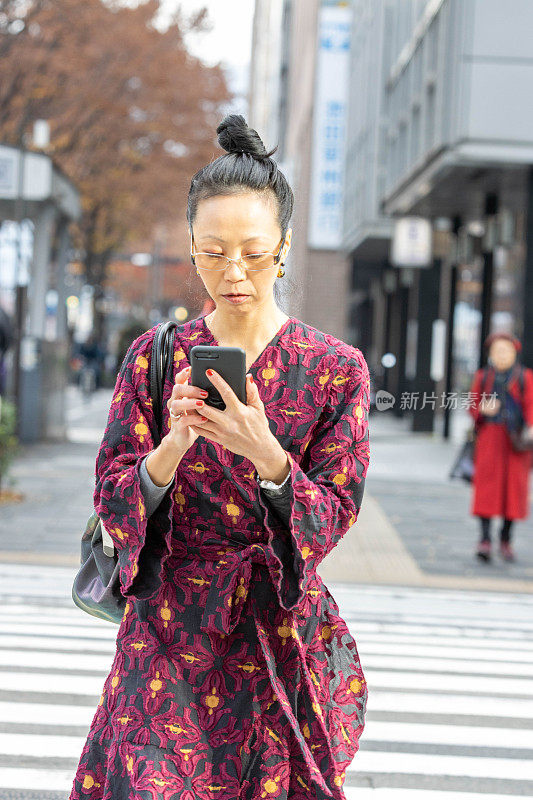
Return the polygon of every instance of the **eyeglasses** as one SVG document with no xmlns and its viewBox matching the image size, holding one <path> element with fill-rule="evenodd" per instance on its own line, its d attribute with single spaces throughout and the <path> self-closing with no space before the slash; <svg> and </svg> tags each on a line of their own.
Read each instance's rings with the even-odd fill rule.
<svg viewBox="0 0 533 800">
<path fill-rule="evenodd" d="M 222 254 L 216 254 L 204 252 L 193 253 L 193 239 L 191 236 L 191 260 L 193 265 L 201 269 L 218 271 L 225 270 L 231 262 L 238 262 L 240 267 L 244 266 L 247 271 L 260 271 L 269 269 L 278 264 L 285 239 L 283 239 L 277 254 L 270 252 L 264 252 L 252 253 L 236 259 L 232 259 Z"/>
</svg>

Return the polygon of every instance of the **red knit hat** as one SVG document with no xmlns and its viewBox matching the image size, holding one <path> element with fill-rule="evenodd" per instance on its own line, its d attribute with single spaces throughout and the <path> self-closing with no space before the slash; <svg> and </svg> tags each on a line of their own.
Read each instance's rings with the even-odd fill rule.
<svg viewBox="0 0 533 800">
<path fill-rule="evenodd" d="M 487 336 L 484 343 L 484 347 L 488 350 L 493 342 L 498 339 L 505 339 L 512 342 L 514 346 L 517 353 L 520 353 L 522 346 L 520 342 L 516 337 L 509 333 L 505 331 L 498 332 L 493 332 Z"/>
</svg>

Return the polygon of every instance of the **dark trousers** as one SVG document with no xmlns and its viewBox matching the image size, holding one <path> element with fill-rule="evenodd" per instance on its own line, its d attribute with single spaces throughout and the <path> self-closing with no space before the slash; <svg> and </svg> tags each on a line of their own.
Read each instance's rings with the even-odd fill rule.
<svg viewBox="0 0 533 800">
<path fill-rule="evenodd" d="M 509 543 L 511 539 L 511 528 L 514 520 L 510 519 L 504 518 L 502 522 L 502 526 L 500 530 L 500 541 Z M 490 530 L 490 525 L 491 517 L 480 517 L 481 525 L 481 541 L 491 541 Z"/>
</svg>

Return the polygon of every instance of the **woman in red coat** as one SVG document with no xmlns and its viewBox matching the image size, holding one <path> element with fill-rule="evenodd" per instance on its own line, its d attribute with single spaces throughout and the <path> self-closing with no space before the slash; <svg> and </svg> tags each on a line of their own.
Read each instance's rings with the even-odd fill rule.
<svg viewBox="0 0 533 800">
<path fill-rule="evenodd" d="M 510 542 L 513 520 L 527 518 L 529 511 L 529 476 L 533 455 L 531 450 L 517 451 L 512 446 L 509 430 L 517 429 L 524 423 L 529 434 L 533 436 L 533 370 L 522 366 L 516 359 L 521 349 L 521 343 L 512 335 L 504 332 L 497 332 L 486 338 L 485 345 L 488 350 L 488 367 L 476 370 L 471 389 L 472 403 L 468 409 L 475 421 L 477 432 L 474 459 L 475 468 L 470 512 L 481 519 L 481 535 L 476 554 L 482 560 L 489 561 L 491 557 L 490 521 L 492 516 L 502 516 L 499 553 L 506 560 L 514 560 L 514 555 Z M 523 370 L 523 394 L 520 385 L 520 370 Z"/>
</svg>

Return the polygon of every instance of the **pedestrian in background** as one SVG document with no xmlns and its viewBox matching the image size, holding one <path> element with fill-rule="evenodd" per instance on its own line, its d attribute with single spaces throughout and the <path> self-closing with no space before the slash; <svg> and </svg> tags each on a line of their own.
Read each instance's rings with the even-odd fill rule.
<svg viewBox="0 0 533 800">
<path fill-rule="evenodd" d="M 4 309 L 0 306 L 0 396 L 6 394 L 7 375 L 6 358 L 7 353 L 14 343 L 14 325 L 12 320 Z"/>
<path fill-rule="evenodd" d="M 86 340 L 79 346 L 79 353 L 83 360 L 85 368 L 94 370 L 94 389 L 100 388 L 102 384 L 102 369 L 105 358 L 105 354 L 96 337 L 95 333 L 91 332 Z"/>
<path fill-rule="evenodd" d="M 503 519 L 500 530 L 499 553 L 506 561 L 514 561 L 515 557 L 511 543 L 511 529 L 515 519 L 525 519 L 529 513 L 529 476 L 533 455 L 531 450 L 518 451 L 513 447 L 510 432 L 520 430 L 523 423 L 533 431 L 533 371 L 519 363 L 517 356 L 521 349 L 521 344 L 517 338 L 506 332 L 497 332 L 488 336 L 484 344 L 488 352 L 488 365 L 476 371 L 470 391 L 473 401 L 469 411 L 476 425 L 477 434 L 474 455 L 474 465 L 473 492 L 470 512 L 481 520 L 481 534 L 476 553 L 477 557 L 484 561 L 490 561 L 492 547 L 490 529 L 492 516 L 499 516 Z"/>
</svg>

